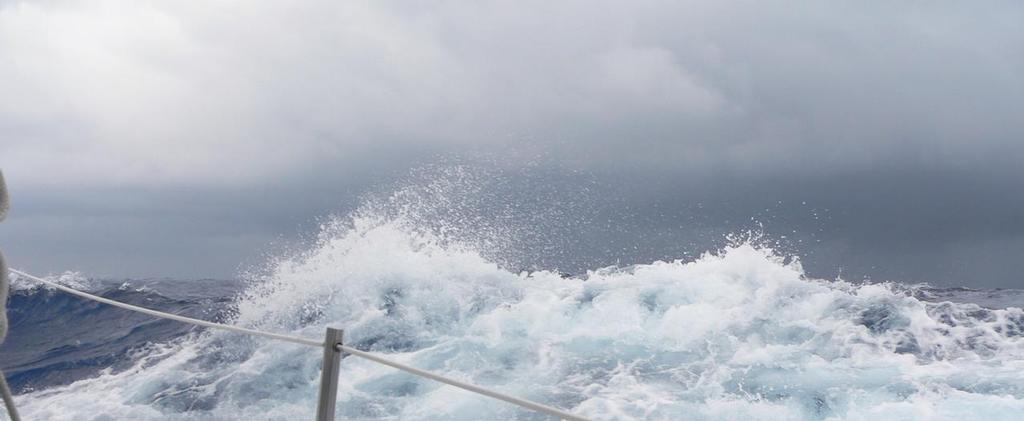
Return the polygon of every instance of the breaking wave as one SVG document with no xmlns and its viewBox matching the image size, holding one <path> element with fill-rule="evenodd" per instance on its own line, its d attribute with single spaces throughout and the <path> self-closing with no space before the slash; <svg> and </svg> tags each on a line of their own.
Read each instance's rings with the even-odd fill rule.
<svg viewBox="0 0 1024 421">
<path fill-rule="evenodd" d="M 740 242 L 689 261 L 664 261 L 625 267 L 606 267 L 571 277 L 554 271 L 515 271 L 480 247 L 478 241 L 438 227 L 438 216 L 412 204 L 424 196 L 402 192 L 348 216 L 327 220 L 314 244 L 303 252 L 273 260 L 232 304 L 227 318 L 239 325 L 318 338 L 327 326 L 343 327 L 348 345 L 383 354 L 395 360 L 600 419 L 1016 419 L 1024 410 L 1024 313 L 1020 308 L 988 309 L 975 304 L 923 301 L 913 289 L 893 284 L 857 284 L 808 278 L 797 261 L 750 242 Z M 298 419 L 314 417 L 321 352 L 311 348 L 225 333 L 192 331 L 133 351 L 130 366 L 106 370 L 98 376 L 20 395 L 25 419 Z M 337 411 L 347 419 L 541 419 L 540 415 L 356 358 L 343 359 Z"/>
</svg>

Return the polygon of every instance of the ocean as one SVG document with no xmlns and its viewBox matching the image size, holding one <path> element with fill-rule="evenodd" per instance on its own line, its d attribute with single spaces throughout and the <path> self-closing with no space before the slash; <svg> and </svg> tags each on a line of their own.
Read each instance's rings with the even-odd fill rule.
<svg viewBox="0 0 1024 421">
<path fill-rule="evenodd" d="M 327 242 L 298 261 L 285 262 L 260 281 L 172 280 L 102 281 L 65 276 L 65 282 L 113 299 L 189 316 L 317 338 L 327 325 L 345 328 L 348 344 L 421 367 L 601 419 L 1015 419 L 1024 413 L 1024 291 L 939 288 L 807 279 L 798 264 L 786 263 L 770 251 L 743 244 L 693 260 L 599 269 L 577 277 L 547 271 L 511 273 L 469 251 L 445 249 L 389 224 L 356 230 Z M 206 330 L 136 314 L 19 282 L 10 300 L 11 333 L 0 354 L 26 419 L 310 419 L 315 410 L 320 352 L 310 348 Z M 352 358 L 343 359 L 338 412 L 347 419 L 542 419 L 509 405 Z"/>
<path fill-rule="evenodd" d="M 244 274 L 243 280 L 104 280 L 68 273 L 51 279 L 119 301 L 198 318 L 318 339 L 328 326 L 344 328 L 347 345 L 407 364 L 598 419 L 706 420 L 1021 419 L 1024 407 L 1024 291 L 951 288 L 813 278 L 797 259 L 756 241 L 736 241 L 695 258 L 596 268 L 575 274 L 544 270 L 515 270 L 475 242 L 415 215 L 437 221 L 434 213 L 413 212 L 391 200 L 385 211 L 373 206 L 324 222 L 316 239 L 302 250 L 269 259 L 264 268 Z M 9 308 L 12 330 L 0 350 L 0 364 L 14 388 L 24 418 L 30 420 L 311 420 L 315 412 L 321 354 L 320 349 L 188 326 L 93 303 L 15 278 Z M 533 412 L 348 356 L 341 363 L 337 413 L 344 419 L 410 419 L 415 420 L 546 419 Z M 408 204 L 420 200 L 415 195 L 397 202 Z"/>
</svg>

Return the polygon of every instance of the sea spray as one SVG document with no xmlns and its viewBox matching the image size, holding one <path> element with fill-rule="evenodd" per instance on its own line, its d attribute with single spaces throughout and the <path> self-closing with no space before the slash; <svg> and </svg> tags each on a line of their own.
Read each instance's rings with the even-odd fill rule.
<svg viewBox="0 0 1024 421">
<path fill-rule="evenodd" d="M 862 284 L 808 278 L 799 261 L 745 240 L 694 259 L 595 269 L 572 277 L 556 271 L 519 271 L 493 254 L 507 237 L 477 248 L 476 235 L 514 235 L 501 224 L 483 225 L 484 231 L 468 230 L 478 219 L 451 219 L 413 204 L 438 198 L 400 191 L 394 200 L 367 206 L 349 216 L 327 220 L 310 249 L 271 262 L 234 304 L 233 324 L 319 338 L 326 326 L 344 327 L 348 344 L 412 365 L 599 419 L 1016 419 L 1024 410 L 1024 313 L 1020 308 L 988 309 L 972 304 L 922 302 L 911 289 L 893 284 Z M 27 419 L 310 419 L 315 409 L 320 353 L 316 349 L 219 332 L 202 332 L 143 349 L 131 367 L 22 396 Z M 543 419 L 518 408 L 354 358 L 343 359 L 337 411 L 347 419 Z"/>
<path fill-rule="evenodd" d="M 357 221 L 350 230 L 335 233 L 300 260 L 283 262 L 238 303 L 236 323 L 315 337 L 328 325 L 345 327 L 350 344 L 428 369 L 569 409 L 594 418 L 681 419 L 754 418 L 758 419 L 895 418 L 966 415 L 1008 419 L 1023 409 L 1024 314 L 1018 308 L 990 310 L 970 304 L 926 303 L 889 285 L 859 285 L 805 278 L 798 263 L 788 263 L 768 250 L 743 244 L 687 262 L 679 261 L 594 270 L 583 276 L 567 278 L 551 271 L 512 273 L 466 249 L 448 249 L 426 234 L 409 232 L 402 223 Z M 107 414 L 114 418 L 228 419 L 309 416 L 315 406 L 318 355 L 314 350 L 227 334 L 207 333 L 156 349 L 130 369 L 25 396 L 27 418 L 73 419 L 85 414 Z M 507 405 L 409 376 L 368 362 L 345 358 L 339 395 L 339 412 L 349 418 L 476 419 L 487 417 L 533 417 Z"/>
</svg>

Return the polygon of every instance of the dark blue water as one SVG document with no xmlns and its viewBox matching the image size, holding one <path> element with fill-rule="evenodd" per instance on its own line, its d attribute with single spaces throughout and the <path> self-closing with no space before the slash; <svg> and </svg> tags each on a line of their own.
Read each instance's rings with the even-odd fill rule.
<svg viewBox="0 0 1024 421">
<path fill-rule="evenodd" d="M 11 328 L 5 343 L 0 348 L 0 366 L 16 393 L 70 383 L 78 379 L 95 376 L 103 369 L 119 370 L 131 365 L 133 352 L 149 345 L 168 342 L 194 331 L 197 327 L 173 321 L 159 319 L 44 288 L 13 290 L 7 307 Z M 210 280 L 144 280 L 118 281 L 92 281 L 91 292 L 110 299 L 176 314 L 213 321 L 223 321 L 230 316 L 235 295 L 242 289 L 242 283 L 234 281 Z"/>
<path fill-rule="evenodd" d="M 105 305 L 48 289 L 33 288 L 12 291 L 8 306 L 11 328 L 8 338 L 0 348 L 0 365 L 16 393 L 42 389 L 94 376 L 107 369 L 116 371 L 130 367 L 134 360 L 133 353 L 152 345 L 172 341 L 201 329 L 190 325 L 160 319 Z M 245 287 L 243 282 L 222 280 L 164 280 L 92 280 L 90 291 L 107 298 L 185 316 L 221 322 L 231 318 L 235 297 Z M 1024 307 L 1024 290 L 997 289 L 983 290 L 964 288 L 921 288 L 907 288 L 906 293 L 924 301 L 970 303 L 989 309 Z"/>
</svg>

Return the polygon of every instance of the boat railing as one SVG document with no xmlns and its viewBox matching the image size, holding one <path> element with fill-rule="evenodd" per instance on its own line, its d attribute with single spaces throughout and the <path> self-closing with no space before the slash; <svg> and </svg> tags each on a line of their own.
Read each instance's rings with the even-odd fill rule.
<svg viewBox="0 0 1024 421">
<path fill-rule="evenodd" d="M 113 300 L 79 290 L 10 267 L 10 273 L 48 286 L 72 295 L 155 317 L 216 329 L 319 348 L 323 350 L 323 355 L 316 421 L 334 421 L 341 359 L 343 355 L 350 355 L 394 368 L 417 376 L 436 381 L 524 408 L 533 411 L 561 419 L 570 420 L 587 420 L 584 417 L 547 405 L 516 397 L 484 387 L 457 380 L 391 360 L 372 353 L 360 350 L 346 345 L 343 340 L 343 330 L 327 327 L 324 339 L 320 340 L 278 333 L 266 332 L 243 327 L 207 321 L 159 311 Z"/>
</svg>

